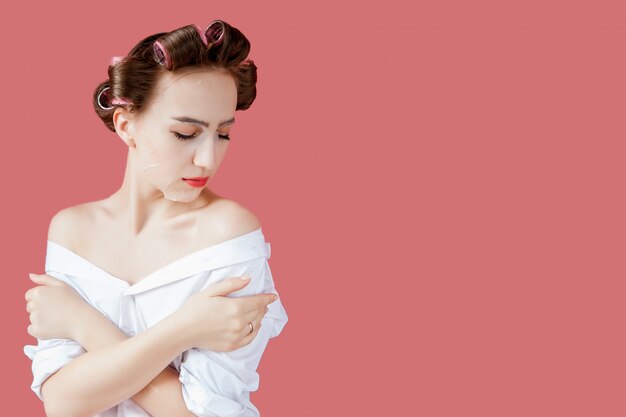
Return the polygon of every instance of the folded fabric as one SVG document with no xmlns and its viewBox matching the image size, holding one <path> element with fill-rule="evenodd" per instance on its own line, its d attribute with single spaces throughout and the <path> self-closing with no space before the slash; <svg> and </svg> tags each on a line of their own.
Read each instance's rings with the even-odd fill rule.
<svg viewBox="0 0 626 417">
<path fill-rule="evenodd" d="M 133 336 L 149 328 L 180 308 L 192 294 L 226 278 L 247 275 L 251 277 L 250 283 L 228 296 L 233 297 L 272 292 L 278 295 L 268 262 L 272 249 L 260 229 L 197 251 L 166 265 L 132 285 L 108 272 L 63 246 L 48 240 L 45 273 L 71 285 L 83 298 L 107 317 L 129 336 Z M 196 348 L 181 353 L 170 365 L 179 372 L 184 401 L 191 412 L 199 416 L 259 417 L 260 413 L 250 401 L 249 393 L 258 389 L 259 383 L 258 365 L 269 340 L 279 335 L 289 319 L 280 298 L 268 306 L 269 310 L 262 320 L 262 325 L 252 343 L 231 352 L 217 352 Z M 76 341 L 69 339 L 38 340 L 38 345 L 24 345 L 24 352 L 32 361 L 33 382 L 30 389 L 42 400 L 41 386 L 45 380 L 72 360 L 87 352 Z M 94 417 L 144 417 L 149 415 L 130 398 Z"/>
</svg>

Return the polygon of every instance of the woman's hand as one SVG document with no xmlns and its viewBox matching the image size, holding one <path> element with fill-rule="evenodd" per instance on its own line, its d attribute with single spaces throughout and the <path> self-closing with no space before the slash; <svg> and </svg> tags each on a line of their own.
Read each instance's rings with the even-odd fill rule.
<svg viewBox="0 0 626 417">
<path fill-rule="evenodd" d="M 268 309 L 267 305 L 276 300 L 277 296 L 272 293 L 257 294 L 252 296 L 234 297 L 226 297 L 226 294 L 239 290 L 250 282 L 236 277 L 226 279 L 212 285 L 190 296 L 174 315 L 178 320 L 181 326 L 181 333 L 185 343 L 189 348 L 194 347 L 216 351 L 232 351 L 249 344 L 257 334 L 261 326 L 261 321 Z M 250 327 L 248 323 L 252 324 L 254 330 L 250 333 Z"/>
<path fill-rule="evenodd" d="M 26 308 L 30 315 L 30 324 L 27 330 L 30 335 L 39 339 L 67 338 L 76 340 L 75 336 L 86 308 L 92 308 L 73 288 L 64 282 L 46 274 L 42 275 L 30 274 L 31 280 L 40 285 L 29 289 L 25 292 Z"/>
</svg>

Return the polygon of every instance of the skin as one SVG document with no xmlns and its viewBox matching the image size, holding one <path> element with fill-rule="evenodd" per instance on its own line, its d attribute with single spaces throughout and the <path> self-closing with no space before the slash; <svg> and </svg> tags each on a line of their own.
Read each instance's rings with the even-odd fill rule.
<svg viewBox="0 0 626 417">
<path fill-rule="evenodd" d="M 194 188 L 182 181 L 183 177 L 215 176 L 228 148 L 228 141 L 218 136 L 228 134 L 232 125 L 219 126 L 221 122 L 234 117 L 237 94 L 235 80 L 224 70 L 193 69 L 163 75 L 158 81 L 155 95 L 142 114 L 136 114 L 125 108 L 116 108 L 113 118 L 117 134 L 129 148 L 123 183 L 119 190 L 90 209 L 93 216 L 89 225 L 103 241 L 114 241 L 103 236 L 109 231 L 115 235 L 117 254 L 109 248 L 88 248 L 86 242 L 67 237 L 68 230 L 77 230 L 76 216 L 61 212 L 52 219 L 48 238 L 96 259 L 99 253 L 98 265 L 120 265 L 105 255 L 112 252 L 116 262 L 120 255 L 133 259 L 131 271 L 115 271 L 115 276 L 133 283 L 132 277 L 143 276 L 154 270 L 153 259 L 164 259 L 166 264 L 198 248 L 180 243 L 158 247 L 148 246 L 149 242 L 162 242 L 173 237 L 205 247 L 207 242 L 198 240 L 196 229 L 215 235 L 218 241 L 232 237 L 210 225 L 220 224 L 241 225 L 248 231 L 258 228 L 258 220 L 244 210 L 235 210 L 207 188 Z M 29 334 L 42 338 L 70 338 L 79 342 L 87 351 L 48 378 L 41 388 L 48 416 L 91 416 L 131 398 L 154 417 L 193 416 L 184 405 L 178 373 L 168 366 L 180 353 L 193 347 L 224 351 L 233 350 L 249 343 L 257 333 L 268 304 L 276 299 L 275 294 L 260 294 L 248 297 L 229 298 L 225 295 L 247 285 L 237 277 L 225 280 L 195 294 L 175 313 L 138 335 L 129 337 L 81 298 L 72 288 L 48 275 L 38 275 L 32 280 L 41 285 L 28 290 L 25 296 L 30 317 Z M 208 122 L 208 127 L 172 120 L 176 116 L 187 116 Z M 179 141 L 173 132 L 195 136 L 193 140 Z M 252 322 L 255 330 L 250 335 L 248 322 Z M 208 323 L 210 317 L 221 318 Z M 242 230 L 235 230 L 234 235 L 242 234 Z"/>
</svg>

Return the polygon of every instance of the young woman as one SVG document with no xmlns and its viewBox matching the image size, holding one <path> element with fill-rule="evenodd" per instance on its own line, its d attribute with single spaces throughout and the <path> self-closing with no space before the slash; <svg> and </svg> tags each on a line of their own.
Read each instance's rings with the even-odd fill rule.
<svg viewBox="0 0 626 417">
<path fill-rule="evenodd" d="M 108 70 L 109 78 L 96 88 L 93 105 L 98 115 L 129 147 L 122 187 L 108 198 L 61 210 L 52 218 L 48 233 L 45 274 L 30 276 L 37 285 L 25 293 L 31 323 L 27 332 L 38 339 L 38 344 L 24 346 L 24 353 L 32 360 L 33 390 L 43 401 L 47 416 L 156 416 L 260 416 L 256 407 L 250 402 L 249 393 L 258 389 L 257 366 L 269 339 L 279 335 L 288 318 L 275 289 L 269 265 L 270 249 L 255 215 L 236 202 L 217 195 L 205 185 L 215 175 L 228 149 L 235 111 L 248 109 L 256 97 L 256 66 L 247 57 L 251 45 L 241 31 L 217 19 L 204 30 L 194 24 L 148 37 L 139 42 L 126 57 L 114 57 Z"/>
</svg>

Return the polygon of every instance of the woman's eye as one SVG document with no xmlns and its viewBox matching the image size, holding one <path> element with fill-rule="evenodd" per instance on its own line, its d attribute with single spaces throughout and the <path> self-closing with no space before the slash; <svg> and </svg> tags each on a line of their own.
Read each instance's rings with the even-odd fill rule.
<svg viewBox="0 0 626 417">
<path fill-rule="evenodd" d="M 177 132 L 173 132 L 177 139 L 182 140 L 189 140 L 194 138 L 196 136 L 190 135 L 183 135 Z"/>
<path fill-rule="evenodd" d="M 182 140 L 190 140 L 195 138 L 195 136 L 191 135 L 184 135 L 177 132 L 173 132 L 177 139 Z M 227 133 L 226 135 L 218 134 L 218 137 L 221 139 L 230 141 L 230 137 Z"/>
</svg>

